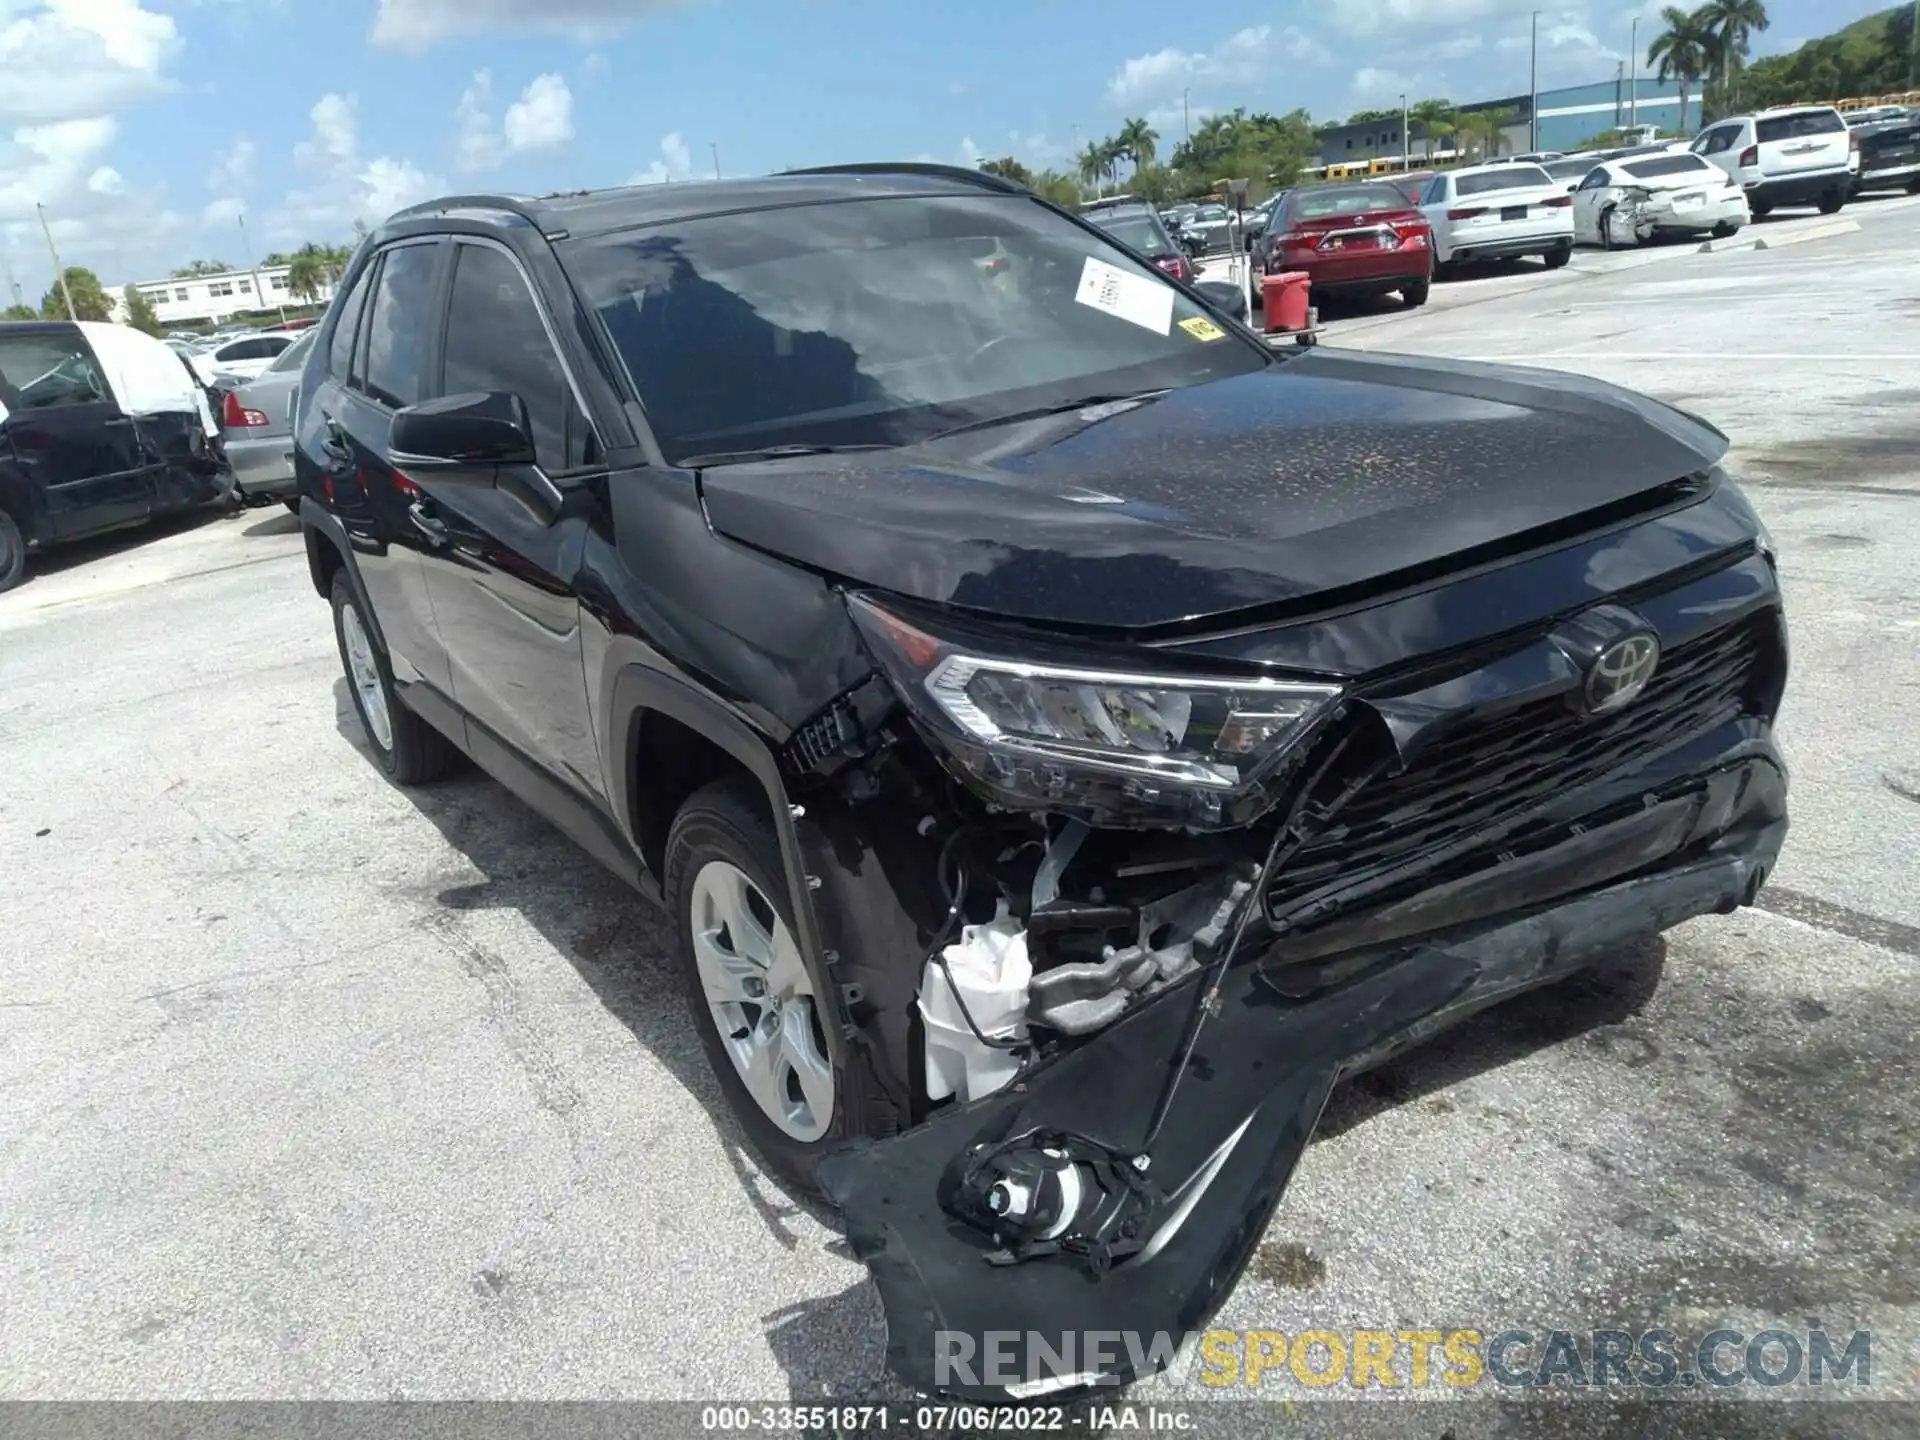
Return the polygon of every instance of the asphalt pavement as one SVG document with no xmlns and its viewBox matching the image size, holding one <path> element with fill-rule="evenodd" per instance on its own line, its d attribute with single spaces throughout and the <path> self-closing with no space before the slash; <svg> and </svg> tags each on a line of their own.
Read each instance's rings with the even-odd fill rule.
<svg viewBox="0 0 1920 1440">
<path fill-rule="evenodd" d="M 762 1173 L 725 1113 L 690 1024 L 662 920 L 500 788 L 477 774 L 414 792 L 390 787 L 367 760 L 292 519 L 276 510 L 187 522 L 50 556 L 0 607 L 0 866 L 6 899 L 0 985 L 0 1398 L 805 1399 L 889 1396 L 880 1306 L 826 1211 L 796 1201 Z M 1781 553 L 1795 648 L 1783 730 L 1794 770 L 1794 834 L 1759 909 L 1694 922 L 1564 987 L 1518 1000 L 1340 1091 L 1252 1266 L 1216 1323 L 1243 1330 L 1476 1328 L 1873 1331 L 1872 1397 L 1920 1399 L 1920 1064 L 1920 721 L 1920 205 L 1903 199 L 1851 205 L 1840 229 L 1792 219 L 1754 228 L 1767 249 L 1665 246 L 1443 284 L 1423 312 L 1390 302 L 1329 320 L 1329 343 L 1571 368 L 1646 389 L 1720 424 Z M 1197 1411 L 1229 1394 L 1293 1407 L 1209 1411 L 1209 1429 L 1258 1434 L 1354 1387 L 1210 1387 L 1190 1362 L 1135 1394 Z M 1440 1411 L 1380 1405 L 1352 1425 L 1438 1435 Z M 1572 1400 L 1558 1428 L 1600 1434 L 1607 1408 Z M 1849 1406 L 1851 1434 L 1895 1422 Z"/>
</svg>

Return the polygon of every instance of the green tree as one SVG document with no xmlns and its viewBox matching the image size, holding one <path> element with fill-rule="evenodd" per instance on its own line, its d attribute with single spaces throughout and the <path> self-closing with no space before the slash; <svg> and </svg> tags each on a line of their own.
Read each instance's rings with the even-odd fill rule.
<svg viewBox="0 0 1920 1440">
<path fill-rule="evenodd" d="M 1192 138 L 1175 149 L 1171 158 L 1174 169 L 1190 179 L 1189 194 L 1209 191 L 1221 179 L 1246 178 L 1255 199 L 1273 187 L 1291 186 L 1316 150 L 1316 140 L 1308 112 L 1297 109 L 1281 117 L 1263 113 L 1249 115 L 1241 108 L 1232 112 L 1211 116 L 1194 131 Z"/>
<path fill-rule="evenodd" d="M 0 312 L 0 319 L 15 321 L 29 321 L 41 319 L 40 314 L 31 307 L 20 303 L 12 303 Z"/>
<path fill-rule="evenodd" d="M 999 176 L 1029 189 L 1034 187 L 1034 177 L 1031 171 L 1015 158 L 1008 156 L 982 162 L 979 166 L 980 171 Z"/>
<path fill-rule="evenodd" d="M 1688 12 L 1669 5 L 1661 12 L 1661 21 L 1666 27 L 1650 44 L 1646 59 L 1660 80 L 1678 78 L 1681 120 L 1684 129 L 1690 88 L 1714 64 L 1716 40 L 1706 21 L 1705 10 Z"/>
<path fill-rule="evenodd" d="M 1427 98 L 1414 104 L 1409 111 L 1410 122 L 1418 127 L 1424 139 L 1426 159 L 1432 161 L 1436 140 L 1452 136 L 1455 131 L 1455 108 L 1450 100 L 1442 98 Z"/>
<path fill-rule="evenodd" d="M 289 266 L 288 289 L 295 298 L 316 301 L 326 286 L 337 283 L 351 261 L 353 252 L 345 246 L 322 245 L 309 242 L 281 261 Z"/>
<path fill-rule="evenodd" d="M 1744 67 L 1753 32 L 1766 30 L 1770 24 L 1764 0 L 1707 0 L 1692 17 L 1713 36 L 1712 52 L 1722 103 L 1730 106 L 1737 103 L 1740 73 Z"/>
<path fill-rule="evenodd" d="M 1401 112 L 1397 110 L 1373 108 L 1355 111 L 1346 120 L 1345 124 L 1358 124 L 1399 118 Z"/>
<path fill-rule="evenodd" d="M 1035 175 L 1029 188 L 1042 198 L 1063 208 L 1072 208 L 1079 203 L 1081 196 L 1080 183 L 1075 177 L 1048 169 Z"/>
<path fill-rule="evenodd" d="M 196 259 L 185 266 L 177 268 L 170 272 L 172 278 L 189 278 L 230 272 L 233 267 L 223 260 L 213 259 Z"/>
<path fill-rule="evenodd" d="M 74 320 L 105 322 L 111 319 L 112 305 L 97 275 L 86 267 L 70 266 L 64 272 L 67 293 L 71 295 Z M 58 283 L 43 294 L 40 310 L 40 318 L 64 320 L 69 318 L 67 302 Z"/>
<path fill-rule="evenodd" d="M 135 284 L 124 287 L 123 295 L 127 312 L 127 323 L 133 328 L 155 337 L 161 334 L 163 328 L 148 297 Z"/>
<path fill-rule="evenodd" d="M 1457 132 L 1467 147 L 1477 153 L 1478 158 L 1484 161 L 1498 156 L 1502 152 L 1505 142 L 1504 130 L 1516 121 L 1514 113 L 1506 109 L 1494 109 L 1463 112 L 1457 122 Z"/>
<path fill-rule="evenodd" d="M 1185 177 L 1168 166 L 1149 163 L 1137 166 L 1129 185 L 1130 193 L 1156 206 L 1162 206 L 1180 197 L 1185 191 Z"/>
<path fill-rule="evenodd" d="M 1115 141 L 1120 155 L 1132 162 L 1137 174 L 1140 168 L 1153 165 L 1156 159 L 1158 135 L 1145 118 L 1130 118 L 1125 123 Z"/>
</svg>

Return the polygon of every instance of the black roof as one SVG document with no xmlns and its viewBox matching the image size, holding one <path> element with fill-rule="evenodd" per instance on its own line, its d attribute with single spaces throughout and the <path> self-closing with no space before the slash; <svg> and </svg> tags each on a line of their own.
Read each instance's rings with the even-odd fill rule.
<svg viewBox="0 0 1920 1440">
<path fill-rule="evenodd" d="M 799 170 L 748 179 L 661 183 L 531 197 L 482 194 L 452 195 L 425 202 L 395 213 L 386 223 L 457 213 L 492 213 L 534 226 L 549 236 L 599 234 L 711 215 L 795 205 L 887 197 L 946 196 L 983 192 L 1025 195 L 1028 191 L 998 176 L 959 167 L 905 164 L 855 164 Z"/>
</svg>

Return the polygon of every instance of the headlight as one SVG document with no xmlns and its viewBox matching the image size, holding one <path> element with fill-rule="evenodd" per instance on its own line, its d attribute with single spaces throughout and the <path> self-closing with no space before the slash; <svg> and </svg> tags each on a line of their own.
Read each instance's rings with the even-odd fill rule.
<svg viewBox="0 0 1920 1440">
<path fill-rule="evenodd" d="M 1289 758 L 1338 704 L 1341 686 L 1263 677 L 1217 678 L 1010 657 L 1001 646 L 933 635 L 861 597 L 849 597 L 850 611 L 909 709 L 962 779 L 1005 808 L 1067 810 L 1107 824 L 1174 823 L 1202 829 L 1246 824 L 1265 809 Z"/>
</svg>

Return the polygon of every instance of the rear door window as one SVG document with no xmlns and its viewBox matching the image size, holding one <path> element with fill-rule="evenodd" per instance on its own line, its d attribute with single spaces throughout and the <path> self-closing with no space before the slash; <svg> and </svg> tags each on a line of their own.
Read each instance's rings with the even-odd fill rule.
<svg viewBox="0 0 1920 1440">
<path fill-rule="evenodd" d="M 1770 142 L 1810 136 L 1845 132 L 1846 126 L 1837 112 L 1823 109 L 1762 117 L 1756 121 L 1756 134 L 1759 142 Z"/>
<path fill-rule="evenodd" d="M 364 363 L 364 391 L 371 399 L 395 409 L 418 403 L 428 395 L 427 367 L 432 335 L 433 286 L 440 247 L 438 243 L 401 245 L 385 253 L 367 316 L 368 337 Z"/>
<path fill-rule="evenodd" d="M 377 259 L 363 271 L 347 294 L 335 303 L 339 306 L 339 316 L 331 334 L 328 358 L 328 371 L 335 379 L 344 383 L 348 379 L 355 350 L 361 312 L 370 280 L 378 267 Z"/>
</svg>

